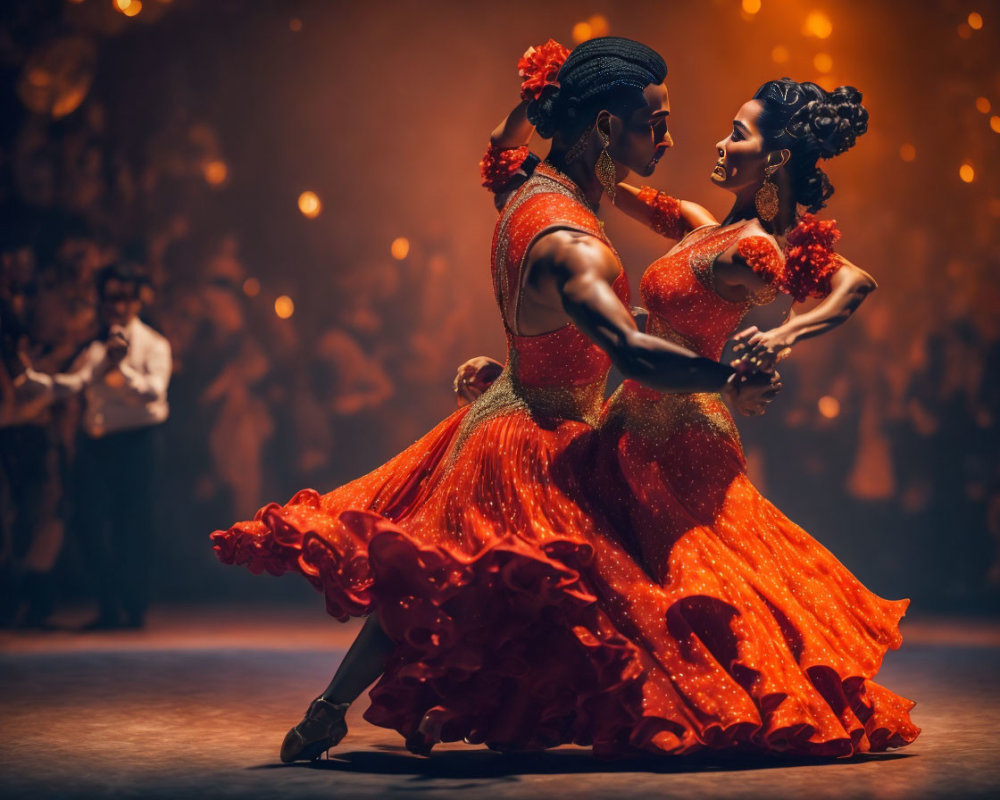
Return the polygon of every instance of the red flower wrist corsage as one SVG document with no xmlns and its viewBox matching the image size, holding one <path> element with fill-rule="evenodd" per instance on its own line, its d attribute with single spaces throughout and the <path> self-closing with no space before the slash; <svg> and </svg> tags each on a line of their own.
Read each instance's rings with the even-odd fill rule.
<svg viewBox="0 0 1000 800">
<path fill-rule="evenodd" d="M 559 70 L 569 54 L 569 50 L 554 40 L 550 38 L 546 43 L 536 47 L 529 47 L 517 64 L 519 75 L 522 79 L 521 88 L 521 99 L 528 101 L 537 100 L 544 88 L 549 85 L 558 86 L 557 78 Z"/>
<path fill-rule="evenodd" d="M 642 186 L 636 198 L 650 209 L 650 225 L 654 231 L 668 238 L 679 239 L 685 234 L 685 225 L 681 213 L 681 202 L 675 198 L 648 186 Z"/>
<path fill-rule="evenodd" d="M 529 154 L 529 149 L 526 144 L 516 148 L 502 148 L 491 144 L 486 151 L 480 165 L 482 185 L 490 191 L 495 193 L 500 191 L 509 184 L 515 175 L 521 168 Z"/>
</svg>

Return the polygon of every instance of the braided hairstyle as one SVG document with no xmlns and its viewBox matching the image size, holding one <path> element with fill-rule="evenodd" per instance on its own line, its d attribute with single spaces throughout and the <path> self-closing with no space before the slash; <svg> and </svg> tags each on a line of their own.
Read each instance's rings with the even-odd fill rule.
<svg viewBox="0 0 1000 800">
<path fill-rule="evenodd" d="M 788 149 L 791 153 L 789 166 L 793 189 L 798 203 L 814 213 L 825 206 L 834 189 L 824 171 L 816 165 L 818 160 L 831 158 L 845 152 L 855 144 L 857 137 L 865 133 L 868 126 L 868 111 L 861 105 L 862 95 L 855 87 L 841 86 L 828 93 L 814 82 L 795 82 L 788 78 L 766 82 L 752 98 L 761 101 L 762 109 L 758 122 L 766 147 L 771 150 Z"/>
<path fill-rule="evenodd" d="M 583 42 L 572 51 L 558 72 L 558 85 L 545 86 L 537 100 L 528 103 L 527 118 L 543 138 L 551 138 L 558 134 L 568 143 L 575 142 L 585 130 L 591 126 L 602 109 L 625 119 L 647 103 L 643 93 L 648 85 L 661 83 L 666 78 L 667 68 L 663 58 L 649 47 L 633 40 L 617 37 L 601 37 Z"/>
</svg>

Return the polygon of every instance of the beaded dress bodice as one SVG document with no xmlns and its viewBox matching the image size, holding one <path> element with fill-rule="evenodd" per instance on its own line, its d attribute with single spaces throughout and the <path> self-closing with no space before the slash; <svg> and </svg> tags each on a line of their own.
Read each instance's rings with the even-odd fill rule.
<svg viewBox="0 0 1000 800">
<path fill-rule="evenodd" d="M 524 264 L 530 248 L 542 235 L 557 230 L 572 230 L 595 236 L 611 248 L 600 222 L 588 206 L 579 188 L 564 175 L 542 162 L 535 170 L 533 175 L 513 196 L 503 209 L 494 234 L 491 263 L 495 294 L 504 321 L 508 351 L 507 365 L 503 373 L 488 393 L 496 398 L 512 393 L 532 410 L 548 415 L 591 422 L 596 421 L 603 399 L 604 387 L 611 364 L 607 355 L 571 323 L 550 332 L 538 335 L 520 335 L 512 327 L 516 323 L 519 299 L 525 281 Z M 612 286 L 624 303 L 628 302 L 628 283 L 623 271 Z"/>
<path fill-rule="evenodd" d="M 678 343 L 706 357 L 718 360 L 728 339 L 736 332 L 741 321 L 752 305 L 774 297 L 751 297 L 735 302 L 721 297 L 714 285 L 713 267 L 716 259 L 739 240 L 745 238 L 746 224 L 704 226 L 693 231 L 667 254 L 656 261 L 645 271 L 640 283 L 642 302 L 649 312 L 647 332 Z"/>
</svg>

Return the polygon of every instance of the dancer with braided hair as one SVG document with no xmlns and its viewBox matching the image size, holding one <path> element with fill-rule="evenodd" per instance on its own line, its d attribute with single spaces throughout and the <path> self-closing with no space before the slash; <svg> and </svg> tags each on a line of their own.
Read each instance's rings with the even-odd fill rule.
<svg viewBox="0 0 1000 800">
<path fill-rule="evenodd" d="M 693 715 L 675 728 L 663 727 L 653 680 L 646 683 L 644 737 L 673 736 L 675 753 L 705 747 L 745 747 L 820 755 L 844 755 L 905 745 L 920 733 L 908 717 L 913 704 L 872 682 L 886 651 L 901 644 L 898 625 L 908 601 L 886 601 L 872 594 L 828 551 L 766 501 L 749 481 L 736 427 L 720 397 L 709 393 L 664 394 L 627 380 L 606 405 L 601 422 L 600 468 L 591 487 L 612 524 L 669 598 L 661 614 L 638 618 L 620 629 L 636 643 L 658 638 L 664 621 L 686 655 L 662 666 Z M 766 332 L 751 327 L 734 336 L 741 359 L 769 369 L 803 339 L 825 333 L 846 320 L 876 286 L 871 277 L 832 251 L 837 227 L 814 217 L 834 191 L 817 161 L 845 153 L 867 129 L 868 116 L 857 89 L 842 86 L 829 94 L 815 84 L 783 79 L 766 83 L 735 115 L 732 132 L 716 145 L 719 156 L 711 180 L 736 194 L 735 204 L 721 226 L 702 206 L 619 182 L 616 206 L 680 244 L 646 270 L 640 285 L 643 305 L 649 309 L 647 332 L 717 359 L 750 307 L 782 299 L 786 306 L 809 297 L 824 298 L 813 308 Z M 516 111 L 496 131 L 490 148 L 497 150 L 530 137 L 530 120 Z M 460 400 L 474 398 L 490 365 L 481 359 L 459 367 Z"/>
<path fill-rule="evenodd" d="M 436 741 L 465 740 L 504 750 L 534 749 L 572 742 L 609 754 L 638 747 L 671 749 L 669 737 L 634 739 L 636 721 L 643 719 L 644 683 L 662 658 L 651 651 L 676 647 L 664 628 L 658 639 L 636 644 L 618 629 L 662 604 L 662 591 L 605 531 L 600 515 L 589 506 L 581 481 L 592 460 L 605 383 L 612 362 L 641 384 L 660 391 L 722 391 L 737 406 L 755 410 L 773 395 L 771 374 L 726 366 L 658 337 L 639 333 L 626 304 L 628 287 L 618 258 L 594 213 L 601 198 L 629 168 L 647 176 L 668 144 L 662 119 L 670 112 L 663 60 L 651 49 L 631 40 L 608 37 L 577 46 L 558 71 L 560 85 L 545 84 L 528 111 L 553 143 L 549 155 L 507 202 L 494 234 L 492 266 L 496 298 L 508 340 L 508 360 L 499 378 L 476 402 L 454 413 L 411 447 L 370 474 L 324 495 L 305 489 L 284 506 L 268 505 L 252 520 L 212 534 L 221 560 L 276 574 L 297 570 L 325 594 L 328 612 L 339 619 L 371 615 L 330 685 L 285 738 L 281 760 L 314 759 L 346 735 L 346 708 L 383 669 L 365 718 L 400 732 L 415 752 L 428 752 Z M 670 695 L 657 704 L 665 726 L 686 713 L 680 700 Z M 653 681 L 670 682 L 660 669 Z"/>
</svg>

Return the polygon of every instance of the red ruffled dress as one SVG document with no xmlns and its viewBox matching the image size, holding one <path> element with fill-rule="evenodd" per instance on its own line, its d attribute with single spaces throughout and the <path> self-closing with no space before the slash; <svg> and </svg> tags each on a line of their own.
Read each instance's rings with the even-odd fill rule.
<svg viewBox="0 0 1000 800">
<path fill-rule="evenodd" d="M 253 519 L 212 535 L 219 559 L 261 573 L 299 572 L 325 595 L 328 613 L 341 620 L 378 610 L 383 627 L 398 647 L 372 693 L 366 720 L 398 731 L 419 750 L 431 742 L 463 739 L 501 749 L 532 749 L 573 742 L 612 752 L 638 713 L 640 669 L 636 647 L 615 629 L 595 595 L 593 541 L 605 542 L 582 507 L 578 476 L 592 454 L 610 361 L 571 324 L 550 333 L 525 337 L 507 330 L 508 356 L 503 374 L 476 402 L 454 413 L 409 448 L 369 474 L 324 495 L 304 489 L 284 505 L 268 504 Z M 496 224 L 491 265 L 503 317 L 515 319 L 523 262 L 530 245 L 545 232 L 567 228 L 605 239 L 601 226 L 572 181 L 542 164 L 510 200 Z M 613 286 L 624 302 L 628 299 L 624 272 Z"/>
<path fill-rule="evenodd" d="M 600 427 L 604 504 L 618 511 L 617 527 L 628 531 L 637 557 L 668 596 L 667 627 L 679 646 L 677 659 L 663 662 L 689 713 L 678 750 L 734 746 L 820 755 L 845 755 L 906 745 L 920 733 L 908 716 L 913 703 L 872 682 L 888 649 L 900 646 L 899 622 L 909 601 L 887 601 L 869 592 L 830 552 L 768 502 L 747 479 L 741 442 L 730 414 L 718 393 L 660 394 L 627 380 L 608 402 Z M 640 283 L 642 303 L 649 311 L 647 331 L 717 360 L 753 302 L 774 296 L 731 302 L 718 295 L 712 267 L 719 256 L 733 246 L 760 275 L 772 279 L 781 274 L 785 261 L 773 242 L 744 224 L 698 227 L 646 271 Z M 644 626 L 655 629 L 661 619 Z"/>
</svg>

